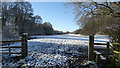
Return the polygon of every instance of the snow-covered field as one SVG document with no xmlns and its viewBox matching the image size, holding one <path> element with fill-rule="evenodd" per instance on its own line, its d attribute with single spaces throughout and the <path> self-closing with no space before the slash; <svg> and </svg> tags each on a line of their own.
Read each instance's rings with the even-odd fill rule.
<svg viewBox="0 0 120 68">
<path fill-rule="evenodd" d="M 43 36 L 31 36 L 37 39 L 34 39 L 28 40 L 28 55 L 25 59 L 21 59 L 21 60 L 15 63 L 13 63 L 10 61 L 5 61 L 3 62 L 3 66 L 18 66 L 23 64 L 23 66 L 38 66 L 42 67 L 51 66 L 57 66 L 64 67 L 69 65 L 69 63 L 71 63 L 77 59 L 79 58 L 77 57 L 83 56 L 87 56 L 87 50 L 89 38 L 88 36 L 82 36 L 71 34 L 67 35 L 59 35 Z M 96 36 L 95 38 L 95 42 L 100 42 L 105 43 L 109 41 L 109 38 L 106 36 Z M 15 45 L 19 46 L 21 44 L 19 43 L 15 44 L 10 45 L 12 46 L 17 46 Z M 15 49 L 13 49 L 13 51 L 17 51 L 17 52 L 21 50 Z M 72 62 L 67 62 L 70 61 Z"/>
</svg>

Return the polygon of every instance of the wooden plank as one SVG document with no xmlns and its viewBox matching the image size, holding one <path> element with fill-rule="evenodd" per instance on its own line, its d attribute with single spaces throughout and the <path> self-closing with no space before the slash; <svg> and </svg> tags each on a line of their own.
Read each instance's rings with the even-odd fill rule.
<svg viewBox="0 0 120 68">
<path fill-rule="evenodd" d="M 107 43 L 94 43 L 94 45 L 107 45 Z"/>
<path fill-rule="evenodd" d="M 101 53 L 97 51 L 94 51 L 95 54 L 100 54 L 101 56 Z"/>
<path fill-rule="evenodd" d="M 5 43 L 16 42 L 21 42 L 21 40 L 10 40 L 8 41 L 0 41 L 0 43 Z"/>
<path fill-rule="evenodd" d="M 101 52 L 95 51 L 94 52 L 96 55 L 96 59 L 95 59 L 98 64 L 100 61 L 101 60 L 105 60 L 107 59 L 103 56 L 102 55 L 104 54 L 99 53 Z"/>
<path fill-rule="evenodd" d="M 120 43 L 114 42 L 111 44 L 116 45 L 120 45 Z"/>
<path fill-rule="evenodd" d="M 19 58 L 23 56 L 21 56 L 10 56 L 10 58 Z"/>
<path fill-rule="evenodd" d="M 96 60 L 95 58 L 96 63 L 99 63 L 100 61 L 100 57 L 101 53 L 97 51 L 94 51 L 94 52 L 96 56 L 95 55 Z"/>
<path fill-rule="evenodd" d="M 20 46 L 9 46 L 11 47 L 8 46 L 6 47 L 0 47 L 3 48 L 23 48 Z"/>
<path fill-rule="evenodd" d="M 21 53 L 11 52 L 12 53 L 7 52 L 4 52 L 0 54 L 23 54 L 20 52 Z"/>
<path fill-rule="evenodd" d="M 113 45 L 110 45 L 111 48 L 113 48 Z"/>
<path fill-rule="evenodd" d="M 100 55 L 100 59 L 102 60 L 106 60 L 106 58 L 104 56 Z"/>
<path fill-rule="evenodd" d="M 95 53 L 96 49 L 94 52 L 94 54 L 106 55 L 106 53 L 102 53 L 98 51 L 96 52 Z"/>
<path fill-rule="evenodd" d="M 120 52 L 113 50 L 114 53 L 119 54 L 120 54 Z"/>
<path fill-rule="evenodd" d="M 106 48 L 95 48 L 93 49 L 98 51 L 99 50 L 106 50 Z"/>
</svg>

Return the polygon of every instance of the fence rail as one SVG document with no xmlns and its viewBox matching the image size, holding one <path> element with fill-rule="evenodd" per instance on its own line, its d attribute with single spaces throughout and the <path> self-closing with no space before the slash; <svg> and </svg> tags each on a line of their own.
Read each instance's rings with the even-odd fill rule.
<svg viewBox="0 0 120 68">
<path fill-rule="evenodd" d="M 120 54 L 120 52 L 118 51 L 113 50 L 114 53 L 119 54 Z"/>
<path fill-rule="evenodd" d="M 120 45 L 120 43 L 114 42 L 111 44 L 116 45 Z"/>
<path fill-rule="evenodd" d="M 16 42 L 21 42 L 21 40 L 10 40 L 8 41 L 0 41 L 0 43 L 8 43 L 13 42 L 11 43 Z"/>
<path fill-rule="evenodd" d="M 22 48 L 22 46 L 6 46 L 4 47 L 0 47 L 3 48 Z"/>
<path fill-rule="evenodd" d="M 2 42 L 2 44 L 1 48 L 4 49 L 4 48 L 8 48 L 8 52 L 2 52 L 2 54 L 9 54 L 9 56 L 12 54 L 21 54 L 21 58 L 22 56 L 23 58 L 27 56 L 28 55 L 28 51 L 27 38 L 28 35 L 25 33 L 23 33 L 21 40 L 16 40 L 4 41 L 0 41 L 1 44 Z M 14 43 L 13 44 L 17 42 L 21 42 L 21 46 L 10 46 L 10 43 Z M 21 50 L 21 52 L 11 52 L 12 48 L 20 48 Z M 4 45 L 9 45 L 7 46 L 2 46 Z"/>
<path fill-rule="evenodd" d="M 94 43 L 94 45 L 102 45 L 102 46 L 107 44 L 105 43 Z"/>
</svg>

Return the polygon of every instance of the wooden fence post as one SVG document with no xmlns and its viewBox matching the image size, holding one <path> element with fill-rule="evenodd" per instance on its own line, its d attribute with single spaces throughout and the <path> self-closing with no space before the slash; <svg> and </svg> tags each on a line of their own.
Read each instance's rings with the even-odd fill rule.
<svg viewBox="0 0 120 68">
<path fill-rule="evenodd" d="M 89 41 L 88 54 L 88 59 L 89 61 L 93 61 L 94 53 L 94 35 L 93 34 L 89 36 Z"/>
<path fill-rule="evenodd" d="M 27 39 L 27 35 L 28 37 L 27 33 L 23 33 L 22 38 L 22 57 L 26 57 L 28 54 L 28 50 Z"/>
<path fill-rule="evenodd" d="M 110 47 L 110 43 L 108 42 L 107 41 L 107 46 L 106 57 L 108 61 L 109 57 L 110 51 L 109 45 Z"/>
</svg>

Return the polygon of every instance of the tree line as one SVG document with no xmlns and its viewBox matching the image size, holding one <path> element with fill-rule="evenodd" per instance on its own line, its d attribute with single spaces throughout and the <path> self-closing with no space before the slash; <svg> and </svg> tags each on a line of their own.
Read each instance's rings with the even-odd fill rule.
<svg viewBox="0 0 120 68">
<path fill-rule="evenodd" d="M 81 26 L 82 26 L 82 28 L 75 31 L 74 33 L 79 33 L 87 35 L 92 34 L 104 34 L 109 35 L 112 39 L 112 41 L 116 42 L 120 42 L 120 21 L 119 23 L 120 17 L 120 1 L 114 2 L 97 2 L 91 1 L 93 2 L 77 2 L 67 3 L 67 5 L 69 5 L 75 10 L 73 10 L 75 15 L 75 19 L 76 19 L 78 25 Z"/>
<path fill-rule="evenodd" d="M 18 37 L 22 35 L 22 33 L 28 33 L 28 35 L 49 35 L 54 33 L 54 30 L 51 23 L 49 22 L 44 22 L 43 24 L 43 21 L 41 17 L 42 16 L 36 15 L 34 17 L 34 15 L 31 3 L 27 2 L 4 2 L 0 3 L 2 4 L 2 9 L 1 13 L 2 13 L 1 17 L 2 21 L 2 34 L 3 38 L 14 38 Z"/>
</svg>

